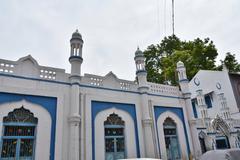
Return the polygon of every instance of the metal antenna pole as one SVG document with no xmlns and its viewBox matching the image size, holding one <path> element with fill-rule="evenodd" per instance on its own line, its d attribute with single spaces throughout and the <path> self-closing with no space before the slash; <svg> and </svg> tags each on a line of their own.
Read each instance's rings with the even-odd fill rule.
<svg viewBox="0 0 240 160">
<path fill-rule="evenodd" d="M 174 34 L 174 0 L 172 0 L 172 24 L 173 36 Z"/>
</svg>

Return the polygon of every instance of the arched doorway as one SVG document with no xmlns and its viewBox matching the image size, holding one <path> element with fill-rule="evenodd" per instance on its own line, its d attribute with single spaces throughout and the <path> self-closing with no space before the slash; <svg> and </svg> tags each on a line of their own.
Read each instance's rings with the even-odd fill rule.
<svg viewBox="0 0 240 160">
<path fill-rule="evenodd" d="M 207 151 L 205 141 L 206 134 L 202 131 L 199 133 L 199 140 L 201 148 L 202 153 L 205 153 Z"/>
<path fill-rule="evenodd" d="M 166 149 L 167 155 L 167 159 L 170 160 L 176 160 L 181 159 L 179 143 L 178 137 L 176 124 L 172 119 L 168 117 L 164 122 L 163 124 L 164 134 Z"/>
<path fill-rule="evenodd" d="M 34 117 L 33 113 L 26 109 L 22 106 L 21 108 L 15 109 L 11 112 L 5 117 L 3 119 L 3 131 L 1 147 L 1 160 L 13 160 L 11 159 L 18 160 L 33 160 L 34 158 L 35 141 L 36 137 L 36 128 L 38 121 L 38 119 Z"/>
<path fill-rule="evenodd" d="M 105 139 L 105 160 L 114 160 L 121 159 L 125 158 L 125 146 L 124 127 L 125 123 L 117 114 L 113 113 L 112 114 L 111 113 L 105 122 L 104 121 Z"/>
</svg>

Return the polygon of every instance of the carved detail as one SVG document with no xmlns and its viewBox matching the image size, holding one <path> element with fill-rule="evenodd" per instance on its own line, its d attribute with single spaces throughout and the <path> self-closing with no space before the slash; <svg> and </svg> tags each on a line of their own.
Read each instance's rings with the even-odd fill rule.
<svg viewBox="0 0 240 160">
<path fill-rule="evenodd" d="M 108 119 L 104 122 L 104 125 L 124 125 L 125 123 L 122 119 L 122 118 L 117 115 L 118 114 L 113 113 L 109 115 L 110 116 L 106 118 Z"/>
<path fill-rule="evenodd" d="M 3 122 L 5 123 L 10 122 L 24 122 L 36 124 L 38 123 L 38 120 L 35 116 L 34 118 L 33 112 L 32 114 L 29 110 L 25 109 L 23 106 L 20 108 L 14 109 L 13 111 L 8 113 L 8 116 L 6 116 L 3 118 Z"/>
</svg>

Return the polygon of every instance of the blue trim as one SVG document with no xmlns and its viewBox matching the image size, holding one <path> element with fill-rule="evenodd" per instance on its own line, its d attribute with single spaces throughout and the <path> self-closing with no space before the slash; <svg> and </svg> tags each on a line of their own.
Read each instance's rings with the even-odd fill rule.
<svg viewBox="0 0 240 160">
<path fill-rule="evenodd" d="M 137 73 L 136 74 L 144 73 L 147 74 L 147 71 L 145 70 L 139 70 L 135 72 Z"/>
<path fill-rule="evenodd" d="M 198 118 L 197 111 L 195 103 L 195 100 L 192 100 L 191 104 L 192 102 L 192 106 L 194 117 L 194 118 Z"/>
<path fill-rule="evenodd" d="M 240 129 L 240 127 L 235 127 L 233 128 Z"/>
<path fill-rule="evenodd" d="M 178 107 L 168 107 L 158 106 L 154 106 L 155 123 L 156 126 L 154 127 L 158 128 L 157 123 L 157 121 L 160 115 L 165 112 L 168 111 L 169 111 L 176 114 L 179 118 L 180 119 L 181 119 L 184 129 L 185 137 L 187 144 L 188 156 L 190 153 L 190 149 L 189 142 L 188 138 L 187 133 L 185 122 L 183 111 L 183 109 Z M 159 136 L 157 131 L 157 137 L 158 139 L 159 151 L 161 157 L 160 147 L 159 140 Z"/>
<path fill-rule="evenodd" d="M 3 76 L 16 78 L 28 80 L 42 81 L 45 82 L 53 83 L 67 85 L 71 85 L 71 83 L 64 82 L 52 80 L 43 79 L 37 78 L 26 77 L 22 76 L 12 75 L 8 74 L 0 73 L 0 76 Z"/>
<path fill-rule="evenodd" d="M 187 79 L 182 79 L 178 81 L 180 82 L 178 83 L 183 82 L 189 82 L 189 80 Z"/>
<path fill-rule="evenodd" d="M 234 132 L 230 132 L 230 134 L 237 134 L 239 132 L 235 131 Z"/>
<path fill-rule="evenodd" d="M 54 160 L 55 148 L 55 143 L 56 117 L 57 103 L 57 99 L 56 97 L 52 97 L 38 96 L 33 95 L 17 94 L 0 92 L 0 104 L 12 102 L 16 102 L 18 101 L 25 100 L 32 103 L 37 104 L 41 106 L 46 109 L 49 113 L 51 117 L 52 121 L 51 130 L 51 134 L 50 151 L 50 160 Z M 20 105 L 19 107 L 21 107 Z"/>
<path fill-rule="evenodd" d="M 96 116 L 98 113 L 107 109 L 109 109 L 113 107 L 118 109 L 126 111 L 132 117 L 134 122 L 135 132 L 136 147 L 137 153 L 137 158 L 140 158 L 139 138 L 138 134 L 137 119 L 135 105 L 133 104 L 126 104 L 120 103 L 108 102 L 92 101 L 91 104 L 91 111 L 92 121 L 91 119 L 92 127 L 92 160 L 95 160 L 95 132 L 94 123 Z"/>
<path fill-rule="evenodd" d="M 9 123 L 4 123 L 5 126 L 37 126 L 37 124 L 30 123 L 26 122 L 28 123 L 24 123 L 20 122 L 22 123 L 16 122 L 7 122 Z"/>
<path fill-rule="evenodd" d="M 72 59 L 77 59 L 83 61 L 83 58 L 79 56 L 70 56 L 69 59 L 70 62 Z"/>
<path fill-rule="evenodd" d="M 197 130 L 204 130 L 208 128 L 202 127 L 198 127 Z"/>
<path fill-rule="evenodd" d="M 215 132 L 208 132 L 207 135 L 215 135 L 217 133 Z"/>
<path fill-rule="evenodd" d="M 212 106 L 213 108 L 211 99 L 210 95 L 206 95 L 204 96 L 207 107 L 208 108 L 212 108 Z"/>
</svg>

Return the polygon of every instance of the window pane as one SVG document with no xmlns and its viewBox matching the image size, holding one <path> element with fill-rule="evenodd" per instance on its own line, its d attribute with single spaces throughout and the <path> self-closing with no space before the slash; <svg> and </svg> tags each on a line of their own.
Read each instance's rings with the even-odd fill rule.
<svg viewBox="0 0 240 160">
<path fill-rule="evenodd" d="M 35 127 L 33 126 L 5 126 L 4 132 L 4 136 L 34 136 Z"/>
<path fill-rule="evenodd" d="M 164 134 L 167 135 L 176 135 L 176 129 L 174 128 L 172 129 L 164 129 Z"/>
<path fill-rule="evenodd" d="M 1 158 L 16 157 L 16 153 L 17 139 L 3 139 L 2 148 Z"/>
<path fill-rule="evenodd" d="M 114 152 L 114 139 L 112 138 L 106 138 L 105 141 L 105 148 L 106 152 Z"/>
<path fill-rule="evenodd" d="M 119 152 L 115 153 L 115 160 L 122 159 L 124 159 L 125 158 L 124 153 L 125 152 Z"/>
<path fill-rule="evenodd" d="M 122 136 L 123 134 L 123 128 L 105 128 L 105 136 Z"/>
<path fill-rule="evenodd" d="M 124 145 L 124 138 L 116 138 L 117 152 L 124 152 L 124 148 L 125 150 Z"/>
<path fill-rule="evenodd" d="M 33 154 L 33 141 L 34 143 L 33 139 L 21 139 L 20 150 L 20 157 L 31 157 Z"/>
</svg>

